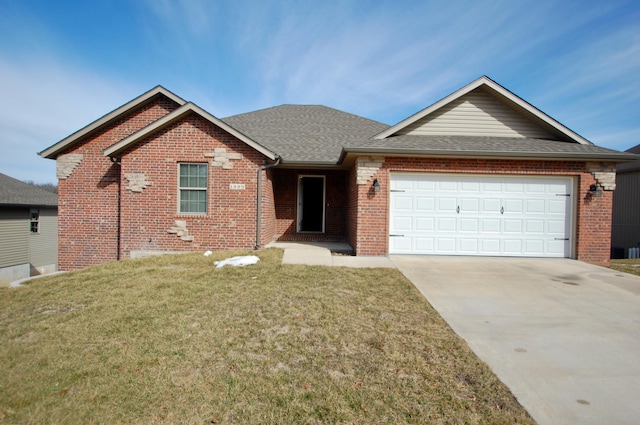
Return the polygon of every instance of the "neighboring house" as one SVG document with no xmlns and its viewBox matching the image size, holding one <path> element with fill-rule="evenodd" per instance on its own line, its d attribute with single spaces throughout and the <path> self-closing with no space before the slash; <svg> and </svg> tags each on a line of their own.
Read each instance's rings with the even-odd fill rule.
<svg viewBox="0 0 640 425">
<path fill-rule="evenodd" d="M 616 187 L 613 199 L 612 242 L 612 258 L 627 258 L 629 253 L 629 248 L 636 247 L 640 247 L 640 159 L 632 162 L 619 164 L 617 167 L 617 174 Z M 626 151 L 635 154 L 640 154 L 640 144 Z"/>
<path fill-rule="evenodd" d="M 32 276 L 56 271 L 58 255 L 57 200 L 56 194 L 0 173 L 0 242 L 0 286 L 16 280 Z"/>
<path fill-rule="evenodd" d="M 57 160 L 60 211 L 59 252 L 60 269 L 67 270 L 153 251 L 177 252 L 211 249 L 256 248 L 275 240 L 347 241 L 359 256 L 409 254 L 565 257 L 606 265 L 610 255 L 611 205 L 616 163 L 629 160 L 630 155 L 596 146 L 485 76 L 481 78 L 392 127 L 381 123 L 323 106 L 284 105 L 221 119 L 159 86 L 147 92 L 41 152 L 40 156 Z"/>
</svg>

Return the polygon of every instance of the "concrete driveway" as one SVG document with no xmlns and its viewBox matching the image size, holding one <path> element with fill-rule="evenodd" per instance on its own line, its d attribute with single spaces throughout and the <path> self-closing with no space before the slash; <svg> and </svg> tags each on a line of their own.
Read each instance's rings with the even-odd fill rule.
<svg viewBox="0 0 640 425">
<path fill-rule="evenodd" d="M 433 306 L 481 359 L 487 363 L 540 425 L 583 424 L 640 424 L 640 277 L 630 275 L 568 259 L 533 259 L 423 256 L 391 256 L 392 260 L 404 275 L 411 280 Z"/>
</svg>

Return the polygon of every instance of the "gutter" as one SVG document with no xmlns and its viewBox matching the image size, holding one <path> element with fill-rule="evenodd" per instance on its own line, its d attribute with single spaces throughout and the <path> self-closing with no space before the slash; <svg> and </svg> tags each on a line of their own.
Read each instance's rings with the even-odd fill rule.
<svg viewBox="0 0 640 425">
<path fill-rule="evenodd" d="M 258 168 L 257 175 L 257 188 L 256 211 L 256 236 L 255 249 L 259 249 L 261 240 L 261 208 L 262 186 L 262 172 L 267 169 L 275 167 L 279 165 L 281 160 L 280 156 L 276 156 L 276 162 L 271 164 L 263 165 Z"/>
<path fill-rule="evenodd" d="M 601 153 L 591 152 L 580 153 L 572 152 L 531 152 L 513 151 L 509 152 L 465 151 L 419 150 L 421 149 L 394 149 L 384 148 L 359 147 L 355 148 L 344 148 L 340 156 L 338 163 L 342 163 L 349 154 L 387 155 L 394 156 L 429 157 L 460 158 L 487 159 L 507 159 L 511 160 L 526 159 L 557 160 L 590 161 L 603 161 L 626 162 L 635 160 L 637 156 L 622 152 L 605 152 Z"/>
</svg>

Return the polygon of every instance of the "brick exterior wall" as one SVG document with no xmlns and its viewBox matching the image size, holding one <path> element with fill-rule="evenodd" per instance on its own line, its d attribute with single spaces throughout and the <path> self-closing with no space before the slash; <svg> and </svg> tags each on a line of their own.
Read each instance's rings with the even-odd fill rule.
<svg viewBox="0 0 640 425">
<path fill-rule="evenodd" d="M 119 167 L 103 155 L 101 151 L 177 108 L 177 104 L 167 98 L 159 97 L 135 110 L 130 112 L 98 133 L 89 135 L 83 140 L 67 150 L 64 154 L 82 155 L 81 160 L 68 176 L 59 180 L 58 196 L 59 202 L 58 232 L 59 254 L 59 270 L 79 269 L 94 264 L 117 259 L 118 236 L 117 215 Z"/>
<path fill-rule="evenodd" d="M 189 115 L 123 153 L 121 161 L 122 175 L 130 173 L 143 173 L 151 183 L 141 193 L 127 189 L 125 180 L 121 185 L 121 258 L 127 258 L 135 251 L 158 251 L 181 252 L 212 249 L 254 249 L 256 240 L 256 219 L 257 171 L 264 161 L 264 156 L 233 136 L 193 113 Z M 182 214 L 178 212 L 178 176 L 180 163 L 202 163 L 208 165 L 207 213 L 202 215 L 194 214 Z M 263 204 L 269 215 L 270 181 L 263 178 Z M 179 222 L 180 233 L 169 232 Z M 227 162 L 220 160 L 221 155 L 231 159 Z"/>
<path fill-rule="evenodd" d="M 576 227 L 575 256 L 579 260 L 603 266 L 609 265 L 612 191 L 603 191 L 600 197 L 592 197 L 588 189 L 596 180 L 584 162 L 570 161 L 510 160 L 456 159 L 420 158 L 398 158 L 390 157 L 385 159 L 382 168 L 372 175 L 365 184 L 356 184 L 358 176 L 355 169 L 349 174 L 349 188 L 347 241 L 354 247 L 357 255 L 373 256 L 388 255 L 388 234 L 389 178 L 391 172 L 452 173 L 469 174 L 540 175 L 574 176 L 578 181 L 577 201 L 575 213 Z M 373 192 L 372 183 L 377 178 L 382 188 L 379 193 Z"/>
<path fill-rule="evenodd" d="M 276 227 L 275 238 L 279 240 L 290 241 L 307 241 L 311 240 L 334 241 L 341 241 L 345 239 L 347 202 L 346 190 L 348 173 L 344 171 L 328 170 L 322 171 L 316 170 L 275 169 L 274 174 L 275 208 Z M 325 176 L 325 188 L 326 192 L 325 205 L 325 233 L 297 233 L 297 225 L 298 179 L 300 175 L 311 176 Z"/>
</svg>

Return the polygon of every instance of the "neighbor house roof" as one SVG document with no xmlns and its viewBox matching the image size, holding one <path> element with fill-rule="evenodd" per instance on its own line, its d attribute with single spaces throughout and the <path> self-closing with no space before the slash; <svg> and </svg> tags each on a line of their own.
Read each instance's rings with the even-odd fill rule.
<svg viewBox="0 0 640 425">
<path fill-rule="evenodd" d="M 46 190 L 18 180 L 0 173 L 0 205 L 15 206 L 43 206 L 57 207 L 58 203 L 57 194 L 50 192 Z"/>
<path fill-rule="evenodd" d="M 319 105 L 283 105 L 224 118 L 224 122 L 237 129 L 254 140 L 280 155 L 284 165 L 298 164 L 303 165 L 336 165 L 344 146 L 363 142 L 388 127 L 388 125 L 328 107 Z"/>
<path fill-rule="evenodd" d="M 194 113 L 200 116 L 231 134 L 272 160 L 276 159 L 277 154 L 262 144 L 258 143 L 196 105 L 189 102 L 179 108 L 129 136 L 106 149 L 103 153 L 107 156 L 116 156 L 128 148 L 134 145 L 141 140 L 146 137 L 165 128 L 169 125 L 189 114 Z"/>
<path fill-rule="evenodd" d="M 81 140 L 85 137 L 102 129 L 119 119 L 122 114 L 146 104 L 158 96 L 164 96 L 174 101 L 179 105 L 184 105 L 186 101 L 163 87 L 159 85 L 139 96 L 100 118 L 39 153 L 43 158 L 55 159 L 58 154 L 63 152 Z"/>
<path fill-rule="evenodd" d="M 617 167 L 617 172 L 623 172 L 640 171 L 640 158 L 631 162 L 620 164 Z M 640 144 L 625 151 L 632 154 L 640 155 Z"/>
</svg>

